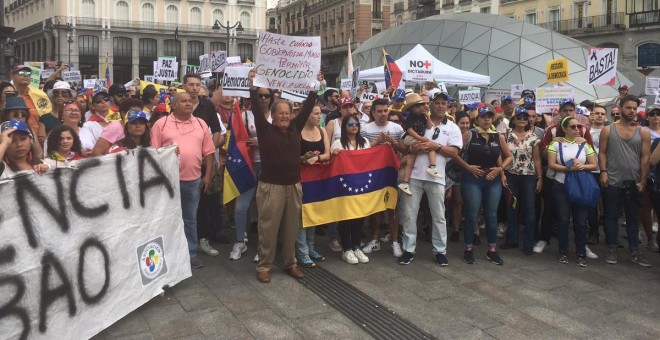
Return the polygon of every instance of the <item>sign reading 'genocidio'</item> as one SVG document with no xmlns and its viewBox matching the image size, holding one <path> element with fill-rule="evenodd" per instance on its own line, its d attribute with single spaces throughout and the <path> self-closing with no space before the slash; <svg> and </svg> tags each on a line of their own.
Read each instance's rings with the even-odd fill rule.
<svg viewBox="0 0 660 340">
<path fill-rule="evenodd" d="M 261 32 L 256 59 L 256 75 L 254 79 L 255 86 L 276 89 L 301 90 L 317 90 L 320 84 L 317 80 L 317 75 L 320 69 L 321 55 L 320 37 L 289 36 L 265 32 Z"/>
</svg>

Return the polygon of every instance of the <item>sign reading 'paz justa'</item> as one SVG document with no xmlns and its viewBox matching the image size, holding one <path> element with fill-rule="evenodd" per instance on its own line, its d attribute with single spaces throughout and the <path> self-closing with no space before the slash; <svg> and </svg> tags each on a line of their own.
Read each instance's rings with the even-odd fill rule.
<svg viewBox="0 0 660 340">
<path fill-rule="evenodd" d="M 564 58 L 552 60 L 547 63 L 547 83 L 565 82 L 569 81 L 568 59 Z"/>
</svg>

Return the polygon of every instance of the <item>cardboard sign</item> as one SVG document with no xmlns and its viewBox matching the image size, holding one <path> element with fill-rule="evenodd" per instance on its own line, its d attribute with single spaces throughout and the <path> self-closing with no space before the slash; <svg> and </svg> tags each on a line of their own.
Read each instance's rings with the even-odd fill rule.
<svg viewBox="0 0 660 340">
<path fill-rule="evenodd" d="M 554 109 L 558 109 L 559 105 L 561 102 L 569 99 L 573 100 L 574 96 L 574 89 L 571 87 L 555 87 L 551 88 L 537 88 L 535 92 L 536 94 L 536 109 L 537 113 L 551 113 Z"/>
<path fill-rule="evenodd" d="M 511 92 L 510 94 L 512 98 L 514 101 L 518 101 L 521 97 L 521 94 L 524 89 L 525 89 L 525 85 L 523 84 L 512 84 L 511 87 Z"/>
<path fill-rule="evenodd" d="M 308 92 L 307 91 L 287 90 L 283 90 L 281 96 L 283 99 L 287 99 L 298 103 L 302 103 L 307 97 L 308 96 Z"/>
<path fill-rule="evenodd" d="M 321 57 L 321 48 L 320 37 L 289 36 L 266 32 L 260 32 L 256 58 L 256 74 L 254 81 L 254 86 L 276 89 L 301 90 L 318 90 L 320 85 L 317 79 L 317 75 L 320 71 Z"/>
<path fill-rule="evenodd" d="M 96 79 L 85 79 L 84 78 L 83 83 L 84 88 L 88 89 L 92 89 L 96 87 Z"/>
<path fill-rule="evenodd" d="M 30 174 L 1 182 L 0 190 L 3 194 L 0 206 L 0 247 L 2 254 L 0 302 L 8 311 L 2 315 L 2 339 L 88 339 L 163 292 L 163 287 L 172 286 L 191 276 L 190 259 L 182 222 L 178 161 L 175 146 L 162 149 L 142 148 L 83 160 L 74 168 L 52 170 L 42 175 Z"/>
<path fill-rule="evenodd" d="M 204 77 L 208 77 L 212 76 L 212 69 L 211 60 L 209 54 L 204 54 L 199 56 L 199 68 L 198 73 L 200 73 L 200 76 Z"/>
<path fill-rule="evenodd" d="M 31 70 L 31 74 L 30 85 L 34 87 L 39 88 L 40 83 L 41 79 L 41 72 L 42 72 L 39 68 L 31 66 L 29 66 Z"/>
<path fill-rule="evenodd" d="M 475 89 L 477 90 L 459 90 L 459 96 L 458 101 L 462 104 L 470 104 L 477 103 L 481 102 L 481 94 L 479 89 Z"/>
<path fill-rule="evenodd" d="M 564 58 L 560 59 L 552 60 L 547 63 L 547 82 L 550 83 L 564 82 L 569 81 L 568 59 Z"/>
<path fill-rule="evenodd" d="M 484 103 L 490 104 L 493 100 L 497 100 L 500 101 L 502 96 L 509 95 L 510 95 L 510 90 L 496 89 L 487 89 L 485 92 L 484 99 Z"/>
<path fill-rule="evenodd" d="M 660 92 L 660 78 L 646 77 L 645 92 L 646 95 L 658 95 Z"/>
<path fill-rule="evenodd" d="M 588 60 L 588 85 L 607 85 L 611 86 L 615 84 L 618 55 L 618 48 L 590 48 Z"/>
<path fill-rule="evenodd" d="M 352 79 L 350 78 L 343 78 L 345 79 L 341 79 L 341 83 L 340 88 L 342 90 L 350 90 L 352 85 Z"/>
<path fill-rule="evenodd" d="M 153 83 L 154 81 L 154 76 L 152 75 L 145 75 L 144 77 L 144 81 Z"/>
<path fill-rule="evenodd" d="M 362 103 L 368 101 L 373 101 L 374 100 L 383 97 L 378 93 L 368 93 L 364 92 L 360 97 L 360 102 Z"/>
<path fill-rule="evenodd" d="M 228 66 L 241 66 L 242 64 L 241 57 L 239 56 L 233 56 L 231 57 L 227 57 L 227 62 Z"/>
<path fill-rule="evenodd" d="M 245 67 L 241 66 L 237 67 L 232 67 L 230 66 L 225 68 L 222 80 L 222 85 L 223 87 L 222 92 L 223 96 L 237 96 L 245 98 L 250 98 L 250 90 L 249 92 L 250 82 L 248 76 L 251 69 L 250 67 Z"/>
<path fill-rule="evenodd" d="M 433 70 L 434 70 L 433 60 L 419 60 L 411 59 L 407 65 L 406 76 L 406 80 L 413 83 L 434 82 Z"/>
<path fill-rule="evenodd" d="M 155 65 L 154 74 L 154 78 L 157 80 L 173 81 L 178 79 L 178 71 L 179 67 L 175 57 L 159 57 Z"/>
<path fill-rule="evenodd" d="M 82 77 L 80 71 L 63 71 L 61 74 L 64 81 L 69 82 L 78 82 L 78 83 L 82 81 Z"/>
<path fill-rule="evenodd" d="M 215 73 L 223 72 L 227 65 L 226 55 L 226 51 L 212 51 L 210 55 L 211 67 L 211 71 Z"/>
</svg>

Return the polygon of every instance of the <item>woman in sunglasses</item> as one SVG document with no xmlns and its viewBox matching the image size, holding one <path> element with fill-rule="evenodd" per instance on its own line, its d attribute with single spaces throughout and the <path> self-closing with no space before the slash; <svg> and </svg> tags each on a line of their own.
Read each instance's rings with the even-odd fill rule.
<svg viewBox="0 0 660 340">
<path fill-rule="evenodd" d="M 101 90 L 94 93 L 92 97 L 91 113 L 89 117 L 83 126 L 89 130 L 90 134 L 84 138 L 81 135 L 81 140 L 83 149 L 93 149 L 103 130 L 110 122 L 108 117 L 111 112 L 110 107 L 111 103 L 109 94 L 105 90 Z"/>
<path fill-rule="evenodd" d="M 504 136 L 492 129 L 495 113 L 487 107 L 483 107 L 478 110 L 475 128 L 471 130 L 465 145 L 464 153 L 467 159 L 457 157 L 453 159 L 466 170 L 461 180 L 461 191 L 465 216 L 464 233 L 466 247 L 464 253 L 464 262 L 471 264 L 475 262 L 473 253 L 474 229 L 479 211 L 482 206 L 484 215 L 487 237 L 489 248 L 486 254 L 486 258 L 496 265 L 502 265 L 503 262 L 496 250 L 497 234 L 497 212 L 502 190 L 502 186 L 506 186 L 506 178 L 502 170 L 510 165 L 512 157 Z"/>
<path fill-rule="evenodd" d="M 368 263 L 369 259 L 360 248 L 363 218 L 349 220 L 338 222 L 338 231 L 340 236 L 342 248 L 342 259 L 349 264 Z M 341 119 L 341 135 L 339 139 L 334 141 L 331 146 L 332 154 L 335 155 L 345 150 L 358 150 L 370 148 L 370 143 L 360 133 L 360 120 L 357 114 L 348 114 Z"/>
<path fill-rule="evenodd" d="M 114 143 L 125 137 L 124 126 L 124 121 L 129 113 L 141 112 L 143 106 L 141 99 L 131 98 L 126 98 L 120 105 L 120 111 L 121 119 L 118 121 L 113 121 L 103 128 L 103 129 L 93 148 L 92 155 L 95 156 L 106 154 Z"/>
<path fill-rule="evenodd" d="M 119 140 L 109 148 L 108 153 L 115 153 L 130 149 L 134 149 L 138 147 L 150 147 L 151 145 L 150 128 L 148 124 L 148 119 L 144 111 L 136 110 L 128 110 L 126 117 L 126 122 L 123 127 L 124 137 Z"/>
<path fill-rule="evenodd" d="M 8 96 L 9 97 L 16 96 L 17 93 L 16 90 L 12 84 L 8 82 L 4 81 L 0 82 L 0 110 L 2 110 L 5 108 L 5 104 Z"/>
<path fill-rule="evenodd" d="M 59 115 L 63 104 L 75 97 L 75 91 L 72 90 L 68 82 L 61 81 L 54 82 L 54 84 L 52 89 L 47 92 L 52 104 L 53 110 L 49 113 L 39 116 L 39 127 L 38 138 L 39 142 L 43 144 L 52 129 L 61 124 L 61 118 Z"/>
<path fill-rule="evenodd" d="M 524 255 L 532 255 L 533 251 L 535 226 L 536 226 L 535 205 L 536 194 L 541 192 L 543 180 L 543 171 L 539 146 L 540 140 L 529 120 L 529 115 L 526 109 L 521 106 L 515 109 L 514 114 L 509 123 L 509 129 L 506 136 L 506 140 L 513 157 L 512 165 L 506 170 L 507 181 L 513 200 L 518 204 L 508 204 L 506 242 L 499 248 L 504 249 L 519 248 L 519 225 L 518 216 L 522 215 L 524 224 L 523 247 Z"/>
<path fill-rule="evenodd" d="M 51 147 L 44 161 L 47 164 L 52 168 L 58 168 L 71 167 L 75 166 L 76 161 L 83 159 L 80 140 L 76 132 L 72 127 L 65 125 L 60 125 L 52 129 L 48 137 L 48 143 Z"/>
<path fill-rule="evenodd" d="M 658 252 L 658 245 L 653 236 L 653 210 L 655 209 L 657 215 L 660 215 L 659 206 L 654 208 L 655 204 L 654 199 L 656 192 L 660 192 L 660 179 L 656 174 L 656 170 L 657 166 L 651 164 L 651 168 L 648 174 L 647 186 L 645 191 L 641 194 L 642 204 L 640 211 L 640 223 L 643 227 L 646 235 L 646 246 L 649 251 Z M 654 153 L 660 143 L 660 107 L 657 106 L 650 109 L 647 114 L 648 126 L 651 138 L 651 152 Z M 594 107 L 593 111 L 600 111 L 605 110 Z M 590 118 L 593 113 L 592 111 Z"/>
<path fill-rule="evenodd" d="M 553 142 L 548 148 L 548 167 L 556 173 L 554 180 L 553 189 L 558 222 L 559 262 L 568 264 L 569 240 L 568 231 L 569 223 L 572 219 L 574 234 L 575 250 L 577 257 L 576 264 L 581 267 L 586 267 L 586 246 L 589 228 L 587 221 L 590 208 L 570 203 L 564 184 L 566 172 L 577 171 L 592 171 L 597 169 L 594 149 L 587 143 L 579 143 L 575 140 L 580 137 L 578 120 L 568 115 L 560 121 L 560 126 L 566 134 L 562 142 Z"/>
</svg>

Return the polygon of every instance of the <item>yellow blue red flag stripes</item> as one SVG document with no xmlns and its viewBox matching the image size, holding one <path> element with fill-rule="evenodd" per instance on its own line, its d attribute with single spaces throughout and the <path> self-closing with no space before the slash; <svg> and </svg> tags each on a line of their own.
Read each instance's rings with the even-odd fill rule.
<svg viewBox="0 0 660 340">
<path fill-rule="evenodd" d="M 392 86 L 395 88 L 399 88 L 403 75 L 401 70 L 395 62 L 383 48 L 384 73 L 384 77 L 386 85 L 388 89 Z"/>
<path fill-rule="evenodd" d="M 353 151 L 343 151 L 333 158 L 329 164 L 319 164 L 301 167 L 302 189 L 303 193 L 302 202 L 303 227 L 309 227 L 339 221 L 364 217 L 386 209 L 394 209 L 397 201 L 397 180 L 399 165 L 399 160 L 390 146 L 378 146 L 373 148 Z"/>
<path fill-rule="evenodd" d="M 104 70 L 104 74 L 106 81 L 106 86 L 108 89 L 111 85 L 111 82 L 110 73 L 108 65 L 108 54 L 106 53 L 104 61 L 104 66 L 103 64 Z"/>
<path fill-rule="evenodd" d="M 223 189 L 223 204 L 226 204 L 243 193 L 257 186 L 254 174 L 254 170 L 252 160 L 252 150 L 247 146 L 245 142 L 249 137 L 243 118 L 242 112 L 237 101 L 234 104 L 234 112 L 231 119 L 231 131 L 227 153 L 226 167 L 224 176 Z"/>
</svg>

